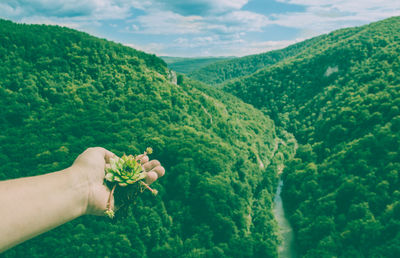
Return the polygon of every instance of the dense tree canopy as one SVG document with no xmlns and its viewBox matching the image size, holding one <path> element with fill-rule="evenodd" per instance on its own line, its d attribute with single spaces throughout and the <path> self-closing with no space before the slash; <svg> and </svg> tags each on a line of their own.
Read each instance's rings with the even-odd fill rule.
<svg viewBox="0 0 400 258">
<path fill-rule="evenodd" d="M 343 29 L 321 37 L 319 42 L 291 59 L 283 60 L 252 75 L 228 82 L 224 86 L 225 90 L 234 94 L 264 111 L 279 125 L 293 133 L 300 144 L 295 159 L 288 163 L 284 173 L 285 186 L 283 190 L 283 197 L 285 206 L 296 234 L 298 251 L 301 256 L 308 257 L 400 257 L 400 219 L 399 215 L 400 191 L 400 122 L 400 17 L 395 17 L 380 22 L 357 28 Z"/>
<path fill-rule="evenodd" d="M 118 154 L 140 152 L 150 145 L 155 151 L 154 158 L 159 159 L 167 170 L 166 176 L 156 183 L 161 195 L 156 199 L 144 193 L 126 219 L 112 224 L 105 218 L 83 217 L 6 252 L 5 257 L 46 256 L 213 257 L 276 257 L 279 239 L 271 210 L 278 171 L 284 166 L 284 206 L 295 231 L 297 251 L 301 257 L 400 257 L 400 45 L 400 17 L 395 17 L 366 26 L 340 30 L 277 51 L 216 63 L 193 72 L 191 77 L 212 84 L 226 82 L 221 86 L 225 92 L 181 76 L 176 84 L 170 81 L 170 74 L 164 61 L 154 56 L 73 30 L 52 26 L 22 25 L 0 20 L 0 59 L 0 179 L 40 174 L 68 167 L 77 155 L 89 146 L 103 146 Z M 299 144 L 295 157 L 291 158 L 297 142 L 287 131 L 294 134 Z M 253 105 L 245 104 L 230 93 Z"/>
<path fill-rule="evenodd" d="M 176 57 L 163 56 L 159 57 L 162 58 L 167 64 L 169 68 L 179 73 L 187 74 L 199 69 L 208 65 L 219 61 L 233 59 L 230 57 L 198 57 L 188 58 Z"/>
<path fill-rule="evenodd" d="M 250 257 L 276 257 L 278 240 L 271 207 L 277 178 L 276 168 L 291 155 L 295 144 L 293 137 L 281 130 L 276 130 L 273 122 L 251 106 L 230 95 L 182 77 L 178 85 L 169 81 L 167 65 L 157 57 L 73 30 L 55 26 L 22 25 L 0 19 L 0 167 L 0 180 L 40 174 L 66 168 L 87 147 L 102 146 L 118 154 L 138 154 L 150 145 L 154 150 L 153 158 L 160 160 L 168 173 L 155 184 L 160 193 L 156 199 L 145 192 L 126 218 L 112 224 L 107 218 L 85 216 L 3 253 L 5 257 Z M 274 143 L 281 139 L 288 143 L 276 149 Z"/>
<path fill-rule="evenodd" d="M 189 72 L 188 74 L 191 78 L 213 85 L 222 83 L 225 81 L 250 75 L 263 68 L 271 66 L 284 60 L 289 59 L 308 49 L 316 46 L 321 43 L 321 39 L 326 39 L 325 35 L 314 38 L 292 45 L 280 50 L 276 50 L 264 53 L 226 60 L 217 61 L 203 67 L 200 67 Z"/>
</svg>

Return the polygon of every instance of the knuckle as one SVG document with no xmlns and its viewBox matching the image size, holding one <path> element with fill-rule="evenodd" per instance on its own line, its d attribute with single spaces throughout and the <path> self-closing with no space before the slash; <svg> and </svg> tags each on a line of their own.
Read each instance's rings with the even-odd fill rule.
<svg viewBox="0 0 400 258">
<path fill-rule="evenodd" d="M 151 162 L 154 167 L 160 166 L 161 165 L 159 161 L 157 160 L 152 160 Z"/>
<path fill-rule="evenodd" d="M 159 177 L 160 177 L 164 176 L 165 172 L 165 171 L 164 167 L 161 166 L 157 166 L 155 169 L 155 170 L 157 173 Z"/>
</svg>

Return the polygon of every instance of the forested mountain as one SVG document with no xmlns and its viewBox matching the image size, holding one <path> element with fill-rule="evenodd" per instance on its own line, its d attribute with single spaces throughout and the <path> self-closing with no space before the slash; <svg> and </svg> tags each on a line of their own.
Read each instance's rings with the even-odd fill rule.
<svg viewBox="0 0 400 258">
<path fill-rule="evenodd" d="M 234 57 L 203 57 L 205 58 L 197 57 L 199 58 L 193 57 L 194 58 L 179 57 L 161 56 L 160 58 L 164 60 L 167 64 L 169 68 L 179 73 L 183 73 L 186 74 L 199 69 L 212 63 L 219 62 L 217 61 L 229 60 L 233 58 Z"/>
<path fill-rule="evenodd" d="M 400 257 L 400 68 L 400 17 L 394 17 L 383 21 L 360 27 L 340 30 L 318 38 L 318 42 L 298 55 L 265 68 L 254 74 L 229 82 L 223 86 L 225 90 L 234 94 L 268 114 L 276 123 L 294 134 L 300 144 L 295 159 L 288 163 L 283 175 L 284 179 L 283 199 L 285 207 L 295 231 L 298 252 L 301 257 Z"/>
<path fill-rule="evenodd" d="M 321 44 L 322 40 L 326 39 L 326 35 L 322 35 L 322 36 L 303 41 L 280 50 L 276 50 L 260 54 L 252 55 L 223 61 L 219 61 L 208 65 L 197 70 L 195 70 L 187 75 L 192 78 L 212 85 L 222 83 L 229 80 L 249 75 L 261 69 L 275 64 L 289 58 L 293 57 L 306 50 Z"/>
<path fill-rule="evenodd" d="M 161 193 L 155 198 L 145 192 L 126 219 L 112 223 L 108 219 L 90 216 L 80 218 L 6 252 L 4 257 L 78 257 L 276 257 L 278 240 L 271 208 L 278 170 L 285 165 L 283 195 L 285 207 L 295 232 L 299 257 L 400 257 L 400 17 L 395 17 L 366 26 L 340 30 L 273 52 L 217 63 L 192 73 L 191 77 L 214 84 L 229 80 L 222 88 L 254 106 L 245 104 L 237 98 L 206 85 L 185 78 L 177 84 L 172 83 L 166 63 L 157 57 L 73 30 L 54 26 L 22 25 L 0 19 L 0 167 L 0 179 L 40 174 L 65 168 L 88 146 L 104 146 L 119 155 L 125 153 L 139 153 L 148 146 L 154 147 L 154 155 L 166 168 L 167 174 L 154 185 Z M 296 144 L 287 131 L 294 134 L 300 144 L 295 157 L 290 159 Z"/>
<path fill-rule="evenodd" d="M 275 129 L 274 123 L 261 112 L 230 95 L 196 82 L 184 80 L 178 85 L 171 82 L 165 62 L 154 56 L 73 30 L 56 26 L 23 25 L 0 19 L 0 180 L 47 173 L 68 167 L 82 151 L 91 146 L 102 146 L 118 154 L 139 154 L 149 145 L 155 150 L 152 157 L 161 161 L 167 172 L 155 185 L 160 194 L 155 198 L 148 193 L 142 195 L 127 218 L 113 223 L 108 218 L 84 216 L 5 252 L 3 257 L 276 257 L 278 239 L 271 209 L 278 168 L 290 156 L 295 145 L 294 138 L 284 131 Z"/>
</svg>

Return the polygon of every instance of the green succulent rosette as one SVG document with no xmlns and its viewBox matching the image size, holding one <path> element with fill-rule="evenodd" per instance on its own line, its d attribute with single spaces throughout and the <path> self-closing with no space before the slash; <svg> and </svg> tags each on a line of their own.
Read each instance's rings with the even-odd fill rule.
<svg viewBox="0 0 400 258">
<path fill-rule="evenodd" d="M 120 186 L 124 187 L 128 185 L 133 184 L 140 180 L 144 179 L 146 176 L 146 172 L 144 172 L 143 168 L 139 161 L 132 155 L 126 156 L 128 155 L 124 155 L 120 158 L 116 157 L 110 159 L 110 167 L 106 169 L 106 173 L 105 178 L 108 182 L 116 183 Z"/>
</svg>

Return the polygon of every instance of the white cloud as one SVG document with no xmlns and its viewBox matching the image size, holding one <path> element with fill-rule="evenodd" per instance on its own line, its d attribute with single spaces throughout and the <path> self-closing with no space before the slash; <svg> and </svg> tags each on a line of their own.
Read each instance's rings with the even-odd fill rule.
<svg viewBox="0 0 400 258">
<path fill-rule="evenodd" d="M 234 44 L 241 43 L 241 39 L 235 38 L 230 39 L 229 41 L 227 40 L 222 39 L 220 36 L 216 35 L 211 35 L 213 36 L 204 36 L 189 38 L 185 37 L 185 38 L 180 37 L 173 41 L 173 43 L 169 45 L 169 47 L 173 47 L 188 48 L 210 48 L 221 47 L 219 46 Z"/>
<path fill-rule="evenodd" d="M 263 27 L 264 27 L 271 23 L 267 17 L 263 15 L 252 12 L 246 11 L 234 11 L 229 13 L 222 16 L 218 16 L 216 17 L 210 18 L 210 24 L 215 24 L 214 20 L 215 21 L 220 24 L 223 24 L 226 28 L 226 32 L 249 31 L 261 31 Z"/>
<path fill-rule="evenodd" d="M 129 43 L 125 43 L 124 45 L 135 49 L 143 51 L 149 53 L 156 53 L 160 55 L 162 55 L 164 48 L 165 50 L 165 46 L 164 44 L 156 43 L 150 43 L 145 45 Z"/>
<path fill-rule="evenodd" d="M 139 24 L 142 29 L 139 33 L 150 34 L 159 34 L 163 35 L 176 34 L 197 34 L 206 33 L 211 35 L 216 34 L 232 34 L 242 32 L 257 31 L 261 32 L 263 27 L 264 27 L 271 23 L 267 17 L 260 14 L 247 11 L 235 11 L 220 15 L 214 15 L 205 17 L 199 16 L 185 16 L 169 11 L 153 11 L 138 17 L 136 19 L 130 20 L 130 22 Z"/>
<path fill-rule="evenodd" d="M 64 1 L 42 0 L 15 0 L 8 3 L 0 3 L 0 16 L 19 21 L 36 23 L 45 22 L 48 24 L 56 24 L 60 25 L 69 24 L 73 24 L 73 28 L 82 27 L 78 25 L 82 23 L 87 23 L 110 19 L 126 19 L 130 14 L 130 5 L 128 0 L 114 0 L 110 1 L 106 0 L 74 0 Z"/>
<path fill-rule="evenodd" d="M 362 2 L 358 1 L 344 0 L 276 0 L 284 3 L 301 5 L 305 6 L 306 12 L 302 12 L 279 14 L 272 15 L 275 24 L 301 29 L 307 32 L 311 37 L 319 34 L 324 33 L 337 29 L 345 27 L 361 25 L 371 22 L 380 20 L 388 17 L 395 16 L 400 14 L 400 1 L 396 0 L 363 0 Z"/>
<path fill-rule="evenodd" d="M 217 10 L 225 10 L 230 9 L 235 10 L 239 10 L 245 5 L 248 3 L 248 0 L 217 0 L 219 1 L 213 0 L 208 0 L 213 3 L 213 5 L 216 9 Z"/>
<path fill-rule="evenodd" d="M 163 35 L 174 34 L 190 34 L 199 33 L 202 29 L 204 25 L 202 17 L 198 16 L 183 16 L 173 12 L 169 11 L 158 11 L 153 12 L 146 15 L 140 16 L 131 22 L 138 22 L 142 29 L 139 33 L 150 34 L 159 34 Z"/>
<path fill-rule="evenodd" d="M 0 3 L 0 16 L 3 17 L 13 17 L 21 15 L 23 12 L 23 10 L 21 6 L 12 6 L 8 4 L 4 3 Z"/>
<path fill-rule="evenodd" d="M 132 0 L 131 3 L 132 7 L 137 8 L 135 9 L 145 10 L 149 8 L 153 5 L 151 0 Z"/>
</svg>

